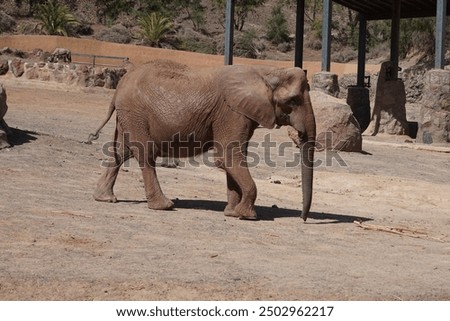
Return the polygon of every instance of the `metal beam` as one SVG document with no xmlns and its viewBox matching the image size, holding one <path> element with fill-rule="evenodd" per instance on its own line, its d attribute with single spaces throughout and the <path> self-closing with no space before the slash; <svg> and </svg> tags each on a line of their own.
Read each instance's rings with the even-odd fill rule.
<svg viewBox="0 0 450 321">
<path fill-rule="evenodd" d="M 357 87 L 364 87 L 365 70 L 366 48 L 367 26 L 367 21 L 364 15 L 360 13 L 359 16 L 359 32 L 358 55 L 357 78 Z"/>
<path fill-rule="evenodd" d="M 234 27 L 234 16 L 235 0 L 227 0 L 226 7 L 226 13 L 225 40 L 224 47 L 225 45 L 224 54 L 224 61 L 225 65 L 233 65 L 233 49 Z"/>
<path fill-rule="evenodd" d="M 305 4 L 305 0 L 297 0 L 296 21 L 295 45 L 295 51 L 294 66 L 302 68 L 303 66 L 303 58 L 304 36 L 304 26 Z"/>
<path fill-rule="evenodd" d="M 321 71 L 330 71 L 331 53 L 331 36 L 332 14 L 332 0 L 323 0 L 323 14 L 322 37 L 322 64 Z"/>
<path fill-rule="evenodd" d="M 400 30 L 401 3 L 401 0 L 394 0 L 392 7 L 392 13 L 391 36 L 391 48 L 390 59 L 392 63 L 392 69 L 390 73 L 391 79 L 398 79 L 399 55 Z"/>
<path fill-rule="evenodd" d="M 447 0 L 437 0 L 436 17 L 436 34 L 435 39 L 436 37 L 435 48 L 435 69 L 444 69 L 445 63 L 445 44 L 446 22 Z"/>
</svg>

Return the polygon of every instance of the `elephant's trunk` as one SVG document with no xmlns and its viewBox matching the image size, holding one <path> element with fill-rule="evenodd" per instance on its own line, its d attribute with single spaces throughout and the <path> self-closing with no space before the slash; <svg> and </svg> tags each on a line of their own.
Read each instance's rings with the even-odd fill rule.
<svg viewBox="0 0 450 321">
<path fill-rule="evenodd" d="M 305 137 L 303 141 L 300 146 L 301 155 L 302 187 L 303 207 L 301 216 L 305 222 L 309 213 L 312 201 L 313 181 L 313 172 L 314 154 L 314 150 L 315 142 L 310 140 Z M 301 133 L 298 134 L 301 135 Z"/>
<path fill-rule="evenodd" d="M 301 167 L 302 173 L 302 185 L 303 207 L 301 216 L 305 222 L 306 221 L 311 207 L 313 187 L 313 174 L 314 156 L 316 133 L 316 126 L 314 114 L 309 95 L 309 92 L 305 92 L 305 111 L 303 125 L 304 132 L 299 132 L 301 157 L 302 163 Z"/>
</svg>

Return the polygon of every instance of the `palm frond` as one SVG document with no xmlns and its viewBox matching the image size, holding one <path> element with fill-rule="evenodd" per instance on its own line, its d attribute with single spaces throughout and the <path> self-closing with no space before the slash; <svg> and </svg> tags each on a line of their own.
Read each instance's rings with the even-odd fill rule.
<svg viewBox="0 0 450 321">
<path fill-rule="evenodd" d="M 39 26 L 41 30 L 50 35 L 59 35 L 68 36 L 71 32 L 72 28 L 78 24 L 78 22 L 67 6 L 59 4 L 56 0 L 50 0 L 45 3 L 37 6 L 37 17 L 40 21 Z"/>
<path fill-rule="evenodd" d="M 169 19 L 156 12 L 152 12 L 152 13 L 142 16 L 138 18 L 138 24 L 142 29 L 141 34 L 144 39 L 148 41 L 151 45 L 155 45 L 159 46 L 160 42 L 166 33 L 170 31 L 172 24 Z"/>
</svg>

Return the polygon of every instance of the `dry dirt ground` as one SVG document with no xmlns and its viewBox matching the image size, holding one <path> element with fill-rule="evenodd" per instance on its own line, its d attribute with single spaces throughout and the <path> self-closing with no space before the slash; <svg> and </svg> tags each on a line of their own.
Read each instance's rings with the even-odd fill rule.
<svg viewBox="0 0 450 321">
<path fill-rule="evenodd" d="M 316 169 L 312 213 L 305 225 L 299 217 L 301 204 L 299 169 L 285 166 L 293 160 L 294 148 L 286 148 L 284 157 L 274 148 L 269 156 L 261 146 L 251 148 L 253 158 L 267 159 L 251 169 L 258 187 L 257 210 L 262 219 L 254 222 L 224 217 L 222 212 L 226 201 L 225 174 L 205 165 L 158 169 L 163 191 L 176 202 L 176 211 L 155 211 L 147 209 L 139 167 L 132 161 L 120 174 L 115 188 L 120 203 L 112 204 L 95 202 L 91 195 L 101 171 L 102 147 L 112 136 L 114 120 L 108 124 L 98 142 L 92 145 L 81 144 L 103 119 L 113 92 L 101 89 L 85 89 L 2 77 L 8 96 L 9 109 L 5 119 L 14 130 L 14 148 L 0 150 L 0 300 L 363 300 L 450 300 L 450 154 L 409 148 L 405 142 L 395 145 L 365 138 L 364 153 L 316 153 L 322 164 Z M 358 227 L 354 221 L 380 226 L 403 228 L 402 232 L 416 231 L 417 238 Z M 285 129 L 271 130 L 272 139 L 280 144 L 289 141 Z M 260 143 L 269 131 L 258 129 L 253 140 Z M 276 162 L 276 167 L 269 166 L 270 161 Z"/>
</svg>

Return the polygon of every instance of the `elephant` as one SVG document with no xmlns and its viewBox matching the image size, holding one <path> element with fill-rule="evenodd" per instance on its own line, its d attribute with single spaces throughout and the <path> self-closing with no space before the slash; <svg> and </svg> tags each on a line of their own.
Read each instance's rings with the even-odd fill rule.
<svg viewBox="0 0 450 321">
<path fill-rule="evenodd" d="M 304 71 L 299 68 L 278 69 L 274 67 L 237 65 L 217 67 L 194 68 L 169 60 L 154 60 L 130 71 L 121 79 L 111 102 L 107 116 L 97 130 L 89 136 L 88 143 L 98 138 L 100 131 L 116 111 L 116 126 L 114 136 L 114 160 L 107 162 L 93 194 L 95 201 L 117 202 L 113 189 L 120 167 L 125 161 L 133 157 L 138 161 L 143 177 L 149 209 L 164 210 L 172 209 L 175 204 L 162 193 L 155 169 L 156 157 L 192 157 L 213 148 L 215 165 L 225 171 L 227 182 L 227 204 L 224 211 L 225 215 L 250 220 L 258 219 L 254 206 L 257 194 L 257 190 L 246 163 L 247 144 L 258 125 L 270 129 L 276 126 L 290 125 L 297 130 L 300 138 L 303 204 L 301 217 L 306 221 L 312 201 L 314 150 L 316 133 L 315 119 L 309 94 L 309 85 Z"/>
<path fill-rule="evenodd" d="M 8 135 L 12 134 L 11 133 L 11 130 L 4 119 L 4 117 L 8 109 L 8 106 L 6 102 L 7 100 L 7 96 L 6 91 L 3 86 L 4 85 L 0 84 L 0 149 L 6 148 L 11 146 L 8 141 Z"/>
</svg>

